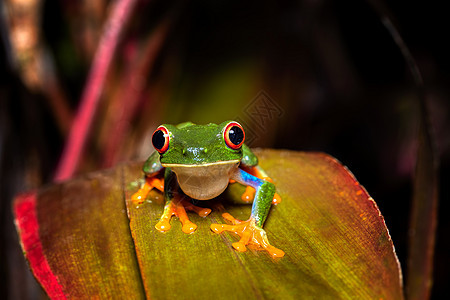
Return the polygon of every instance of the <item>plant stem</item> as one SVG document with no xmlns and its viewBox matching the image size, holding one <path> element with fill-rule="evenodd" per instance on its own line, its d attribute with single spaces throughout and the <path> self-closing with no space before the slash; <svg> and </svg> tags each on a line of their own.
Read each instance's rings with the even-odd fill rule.
<svg viewBox="0 0 450 300">
<path fill-rule="evenodd" d="M 151 71 L 156 58 L 166 38 L 170 25 L 171 18 L 167 18 L 159 24 L 140 51 L 141 52 L 129 66 L 122 80 L 123 86 L 116 95 L 117 111 L 112 117 L 112 125 L 114 134 L 110 136 L 106 142 L 106 146 L 104 150 L 103 161 L 102 167 L 111 167 L 119 158 L 122 143 L 125 135 L 129 128 L 129 124 L 138 111 L 139 104 L 142 100 L 142 89 L 136 86 L 135 82 L 147 77 Z"/>
<path fill-rule="evenodd" d="M 81 99 L 81 102 L 76 115 L 73 121 L 69 135 L 63 151 L 61 159 L 54 177 L 54 181 L 62 181 L 70 178 L 76 170 L 86 143 L 90 127 L 98 105 L 101 94 L 110 65 L 121 34 L 138 0 L 116 0 L 113 5 L 112 10 L 106 22 L 104 31 L 100 40 L 93 62 L 87 83 Z"/>
</svg>

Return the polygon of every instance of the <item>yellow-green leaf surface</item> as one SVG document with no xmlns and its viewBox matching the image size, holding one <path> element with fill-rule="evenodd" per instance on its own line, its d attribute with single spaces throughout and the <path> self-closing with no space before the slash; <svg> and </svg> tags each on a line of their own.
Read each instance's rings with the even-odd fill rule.
<svg viewBox="0 0 450 300">
<path fill-rule="evenodd" d="M 129 224 L 124 203 L 122 183 L 122 172 L 120 168 L 96 173 L 61 184 L 53 185 L 43 189 L 37 193 L 35 210 L 38 224 L 37 236 L 35 240 L 36 246 L 30 245 L 29 249 L 33 250 L 41 245 L 44 257 L 61 287 L 63 292 L 67 297 L 82 299 L 90 298 L 107 299 L 114 298 L 129 299 L 144 298 L 140 274 L 134 249 L 134 245 L 130 235 Z M 46 278 L 37 278 L 46 290 L 54 290 L 55 286 L 45 286 Z M 27 244 L 26 237 L 33 232 L 20 232 L 22 244 Z M 42 267 L 40 262 L 33 270 L 35 274 Z M 19 220 L 16 209 L 16 223 L 29 220 Z M 32 258 L 28 257 L 33 269 Z"/>
<path fill-rule="evenodd" d="M 157 191 L 152 191 L 145 202 L 137 207 L 129 200 L 142 181 L 141 164 L 136 163 L 119 166 L 115 170 L 95 173 L 85 178 L 54 186 L 41 192 L 37 198 L 40 232 L 43 248 L 51 269 L 58 277 L 64 291 L 69 296 L 79 296 L 88 290 L 82 285 L 100 280 L 99 290 L 106 289 L 101 295 L 120 294 L 125 285 L 128 291 L 135 289 L 132 299 L 144 295 L 152 299 L 178 298 L 183 299 L 251 299 L 255 298 L 284 299 L 314 298 L 319 299 L 351 298 L 356 299 L 403 299 L 402 282 L 399 264 L 384 221 L 375 203 L 347 169 L 334 159 L 324 154 L 269 150 L 256 150 L 261 165 L 273 179 L 282 200 L 281 204 L 273 207 L 265 225 L 269 241 L 286 253 L 283 258 L 274 260 L 266 252 L 251 250 L 241 253 L 233 249 L 231 245 L 238 238 L 232 234 L 215 234 L 209 229 L 210 223 L 223 223 L 222 213 L 227 212 L 239 219 L 248 219 L 251 206 L 240 201 L 241 186 L 235 183 L 221 196 L 211 201 L 201 201 L 199 205 L 212 208 L 213 212 L 206 219 L 188 212 L 190 219 L 199 226 L 197 231 L 189 235 L 181 232 L 181 225 L 177 219 L 172 219 L 172 229 L 163 234 L 154 228 L 163 210 L 163 195 Z M 104 284 L 118 279 L 123 280 L 114 285 Z M 129 224 L 124 213 L 128 209 Z M 78 201 L 87 205 L 72 205 Z"/>
</svg>

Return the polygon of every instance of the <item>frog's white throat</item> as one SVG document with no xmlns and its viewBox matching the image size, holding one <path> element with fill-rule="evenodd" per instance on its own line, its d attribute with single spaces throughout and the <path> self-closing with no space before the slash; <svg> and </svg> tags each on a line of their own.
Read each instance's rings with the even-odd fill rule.
<svg viewBox="0 0 450 300">
<path fill-rule="evenodd" d="M 219 195 L 227 188 L 231 174 L 238 168 L 240 160 L 232 160 L 230 161 L 223 161 L 211 163 L 194 165 L 172 164 L 162 164 L 163 167 L 169 167 L 176 175 L 179 185 L 184 193 L 193 199 L 202 200 L 209 200 Z"/>
</svg>

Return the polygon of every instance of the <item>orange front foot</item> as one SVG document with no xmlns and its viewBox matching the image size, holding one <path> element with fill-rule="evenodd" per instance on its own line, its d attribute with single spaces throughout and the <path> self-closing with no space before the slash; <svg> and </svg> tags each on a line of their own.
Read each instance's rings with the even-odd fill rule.
<svg viewBox="0 0 450 300">
<path fill-rule="evenodd" d="M 162 178 L 154 177 L 146 177 L 145 180 L 144 184 L 142 186 L 137 192 L 132 195 L 131 199 L 134 204 L 139 204 L 143 203 L 151 189 L 156 188 L 162 192 L 164 191 L 164 181 Z"/>
<path fill-rule="evenodd" d="M 246 246 L 258 250 L 264 250 L 268 251 L 271 256 L 275 258 L 278 257 L 283 257 L 285 253 L 281 250 L 271 245 L 268 241 L 266 233 L 262 228 L 256 226 L 255 220 L 251 218 L 247 221 L 241 221 L 236 219 L 227 213 L 222 214 L 223 218 L 230 222 L 233 225 L 221 224 L 212 224 L 210 228 L 213 232 L 218 233 L 225 231 L 229 231 L 239 235 L 241 240 L 232 244 L 233 248 L 240 252 L 244 252 L 247 250 Z"/>
<path fill-rule="evenodd" d="M 186 210 L 195 212 L 202 217 L 206 217 L 212 210 L 208 208 L 204 208 L 196 206 L 191 203 L 176 196 L 174 199 L 165 206 L 163 214 L 159 222 L 155 226 L 156 229 L 162 232 L 165 232 L 171 229 L 170 221 L 173 216 L 177 216 L 182 224 L 182 231 L 188 234 L 192 233 L 197 229 L 197 225 L 190 221 L 187 215 Z"/>
</svg>

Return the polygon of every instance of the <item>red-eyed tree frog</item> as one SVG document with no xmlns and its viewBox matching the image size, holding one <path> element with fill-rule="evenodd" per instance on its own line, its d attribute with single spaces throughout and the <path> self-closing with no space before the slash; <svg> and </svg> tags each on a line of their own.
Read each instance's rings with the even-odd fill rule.
<svg viewBox="0 0 450 300">
<path fill-rule="evenodd" d="M 156 151 L 148 158 L 143 167 L 145 182 L 142 186 L 131 198 L 134 204 L 138 204 L 143 202 L 152 188 L 156 188 L 163 192 L 166 203 L 161 217 L 155 228 L 163 233 L 171 229 L 170 220 L 172 216 L 177 216 L 182 223 L 182 230 L 186 233 L 193 233 L 198 226 L 191 222 L 186 214 L 186 210 L 193 211 L 205 218 L 212 210 L 208 208 L 203 208 L 193 205 L 186 195 L 197 200 L 209 200 L 221 194 L 227 187 L 230 182 L 238 182 L 248 187 L 242 196 L 243 200 L 249 202 L 253 199 L 253 204 L 250 218 L 246 221 L 237 220 L 227 213 L 221 215 L 232 225 L 224 224 L 211 224 L 210 229 L 217 234 L 226 231 L 234 232 L 240 236 L 240 241 L 232 244 L 237 251 L 245 252 L 248 245 L 267 251 L 274 257 L 282 257 L 284 252 L 269 244 L 266 233 L 262 227 L 270 209 L 272 203 L 276 204 L 281 201 L 279 195 L 275 193 L 275 186 L 262 168 L 258 164 L 258 159 L 245 143 L 245 131 L 237 121 L 226 121 L 220 124 L 197 125 L 190 122 L 183 123 L 176 125 L 163 124 L 156 129 L 152 137 L 152 142 Z"/>
</svg>

